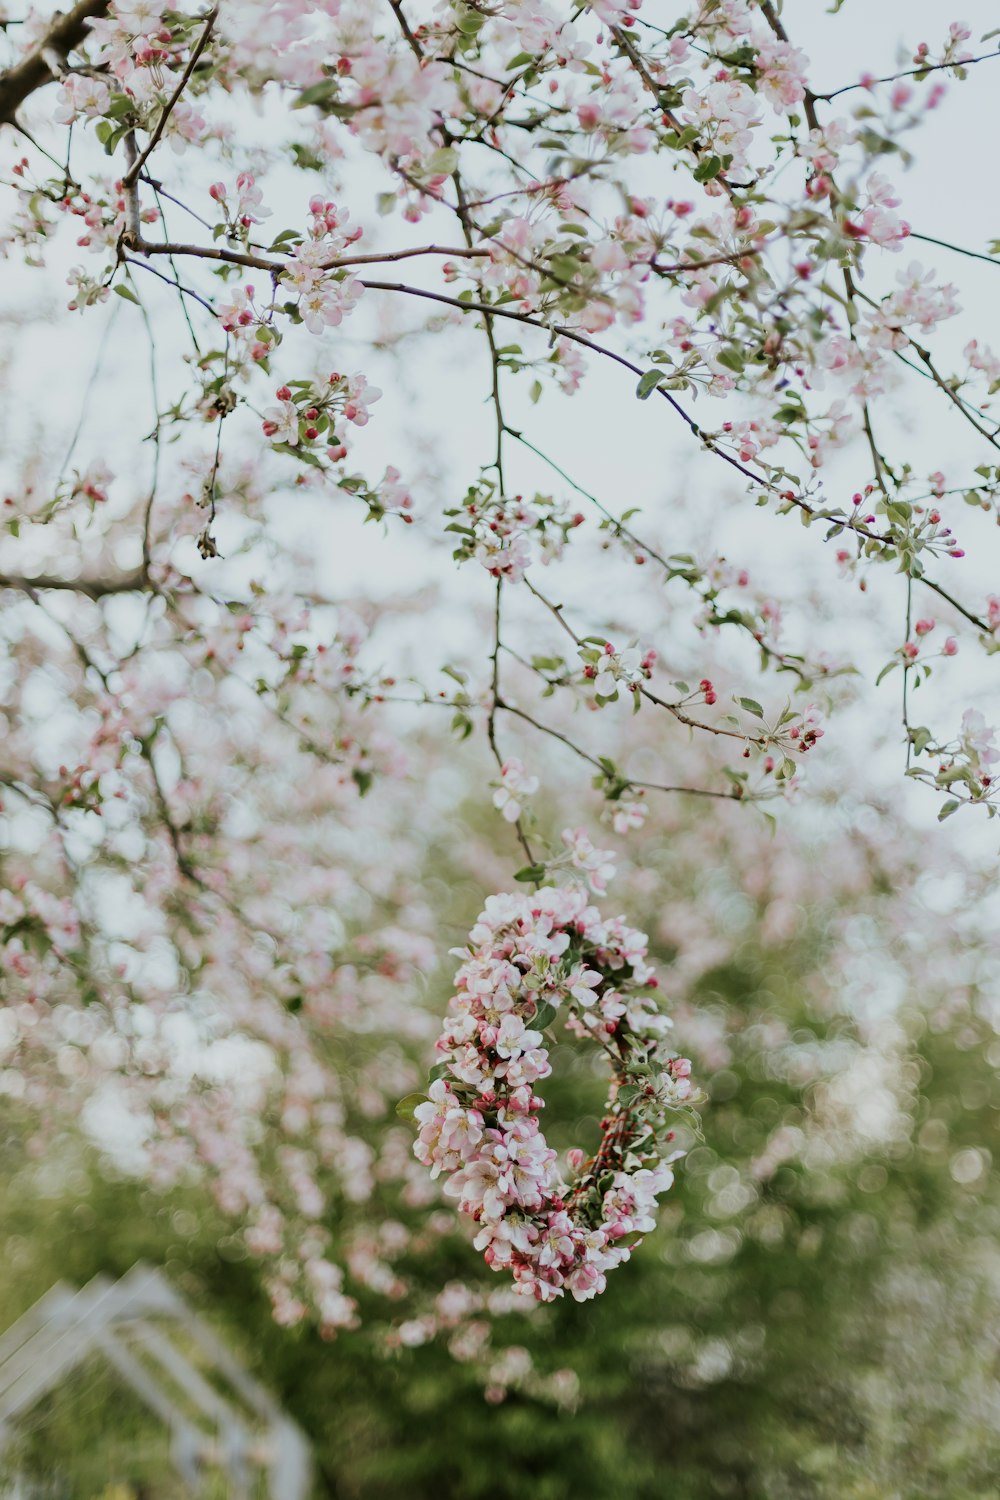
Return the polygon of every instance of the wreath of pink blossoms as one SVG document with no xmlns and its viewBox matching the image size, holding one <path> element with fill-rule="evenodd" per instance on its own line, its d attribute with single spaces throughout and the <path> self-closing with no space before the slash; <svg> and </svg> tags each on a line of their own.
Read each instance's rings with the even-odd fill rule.
<svg viewBox="0 0 1000 1500">
<path fill-rule="evenodd" d="M 509 1270 L 523 1293 L 548 1302 L 568 1290 L 580 1302 L 605 1289 L 607 1271 L 623 1262 L 655 1223 L 656 1198 L 673 1184 L 671 1164 L 678 1156 L 668 1117 L 695 1102 L 688 1060 L 673 1055 L 664 1043 L 672 1024 L 657 1003 L 658 983 L 646 961 L 648 939 L 619 918 L 605 921 L 582 888 L 570 886 L 490 896 L 464 950 L 448 1017 L 436 1046 L 443 1059 L 434 1069 L 428 1097 L 411 1111 L 420 1128 L 413 1151 L 435 1176 L 447 1174 L 445 1190 L 477 1227 L 474 1242 L 493 1270 Z M 589 1160 L 581 1149 L 567 1152 L 569 1180 L 565 1179 L 538 1123 L 543 1101 L 534 1090 L 552 1071 L 543 1033 L 561 1019 L 568 1031 L 602 1046 L 613 1074 L 598 1151 Z"/>
</svg>

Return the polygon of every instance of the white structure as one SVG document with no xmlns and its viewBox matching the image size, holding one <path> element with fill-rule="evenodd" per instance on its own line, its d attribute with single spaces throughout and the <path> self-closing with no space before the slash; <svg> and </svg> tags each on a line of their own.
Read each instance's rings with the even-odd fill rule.
<svg viewBox="0 0 1000 1500">
<path fill-rule="evenodd" d="M 15 1422 L 83 1360 L 96 1353 L 104 1357 L 127 1385 L 170 1429 L 172 1461 L 195 1495 L 206 1470 L 214 1468 L 227 1474 L 233 1500 L 241 1500 L 264 1477 L 271 1500 L 307 1500 L 310 1475 L 309 1447 L 303 1433 L 235 1359 L 211 1328 L 198 1318 L 159 1270 L 138 1264 L 116 1283 L 100 1275 L 79 1291 L 59 1282 L 0 1337 L 0 1453 L 13 1436 Z M 205 1377 L 208 1373 L 225 1387 L 225 1396 Z M 199 1366 L 186 1350 L 197 1350 Z"/>
</svg>

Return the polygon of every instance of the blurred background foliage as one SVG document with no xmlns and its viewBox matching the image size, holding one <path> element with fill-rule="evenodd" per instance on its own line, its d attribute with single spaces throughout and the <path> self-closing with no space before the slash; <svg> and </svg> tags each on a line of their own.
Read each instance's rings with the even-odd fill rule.
<svg viewBox="0 0 1000 1500">
<path fill-rule="evenodd" d="M 999 1194 L 992 1168 L 1000 1106 L 1000 1043 L 991 1017 L 991 937 L 954 916 L 969 903 L 929 901 L 932 883 L 915 850 L 888 853 L 876 820 L 797 825 L 797 844 L 738 819 L 712 828 L 713 858 L 704 859 L 706 827 L 679 816 L 642 845 L 641 866 L 626 865 L 616 897 L 650 936 L 675 1004 L 679 1039 L 708 1090 L 703 1142 L 695 1143 L 655 1234 L 595 1303 L 565 1303 L 496 1320 L 497 1364 L 490 1384 L 440 1338 L 412 1347 L 384 1335 L 452 1280 L 491 1279 L 457 1229 L 414 1240 L 400 1267 L 412 1286 L 403 1308 L 362 1289 L 363 1329 L 325 1343 L 311 1327 L 277 1328 L 255 1264 L 197 1185 L 163 1195 L 118 1172 L 84 1140 L 61 1134 L 37 1160 L 15 1106 L 7 1105 L 0 1126 L 3 1210 L 0 1325 L 4 1326 L 60 1278 L 80 1285 L 98 1271 L 120 1276 L 139 1258 L 161 1266 L 304 1427 L 315 1447 L 316 1495 L 351 1500 L 588 1500 L 992 1500 L 1000 1471 Z M 63 1500 L 130 1495 L 169 1500 L 180 1493 L 158 1425 L 104 1373 L 86 1369 L 37 1406 L 4 1460 L 31 1494 Z M 426 888 L 457 941 L 495 878 L 495 832 L 480 823 L 480 840 L 451 841 L 446 823 L 429 857 Z M 547 1090 L 551 1137 L 561 1147 L 594 1130 L 604 1088 L 588 1057 L 561 1045 Z M 409 1206 L 387 1176 L 376 1211 L 416 1227 L 442 1205 Z M 439 1012 L 447 995 L 450 960 L 416 1001 Z M 378 1143 L 405 1126 L 378 1118 L 359 1125 Z M 542 1386 L 520 1376 L 528 1366 L 551 1379 Z"/>
</svg>

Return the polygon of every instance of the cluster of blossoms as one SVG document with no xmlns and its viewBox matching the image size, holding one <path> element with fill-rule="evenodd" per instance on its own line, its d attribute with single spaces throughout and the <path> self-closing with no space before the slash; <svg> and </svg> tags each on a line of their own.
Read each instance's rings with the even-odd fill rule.
<svg viewBox="0 0 1000 1500">
<path fill-rule="evenodd" d="M 672 1024 L 657 1002 L 658 984 L 647 961 L 647 938 L 618 919 L 605 920 L 579 885 L 489 897 L 464 949 L 449 1016 L 436 1046 L 441 1057 L 426 1100 L 413 1109 L 420 1128 L 414 1152 L 435 1177 L 446 1174 L 445 1191 L 476 1226 L 475 1244 L 494 1271 L 510 1271 L 520 1293 L 548 1302 L 568 1290 L 578 1302 L 602 1292 L 608 1271 L 623 1262 L 655 1224 L 656 1197 L 671 1186 L 674 1132 L 669 1128 L 669 1115 L 696 1102 L 688 1060 L 675 1056 L 665 1043 Z M 590 1159 L 579 1148 L 567 1152 L 568 1178 L 540 1128 L 537 1085 L 552 1073 L 544 1031 L 559 1022 L 575 1036 L 600 1044 L 610 1056 L 613 1078 L 598 1148 Z"/>
<path fill-rule="evenodd" d="M 347 455 L 347 446 L 335 429 L 338 417 L 359 427 L 366 425 L 370 417 L 370 407 L 381 398 L 381 390 L 370 385 L 362 373 L 349 377 L 333 371 L 326 381 L 292 381 L 276 390 L 277 405 L 266 410 L 262 424 L 263 434 L 272 441 L 295 447 L 301 442 L 312 443 L 322 438 L 327 445 L 327 456 L 336 462 Z"/>
<path fill-rule="evenodd" d="M 995 778 L 989 768 L 1000 761 L 1000 750 L 996 742 L 996 729 L 989 726 L 981 712 L 969 708 L 963 715 L 961 730 L 961 747 L 965 754 L 980 772 L 980 779 L 984 787 L 989 787 Z"/>
<path fill-rule="evenodd" d="M 110 104 L 110 92 L 103 80 L 72 72 L 62 83 L 62 98 L 53 113 L 53 118 L 57 123 L 69 125 L 79 118 L 98 118 L 106 113 Z"/>
<path fill-rule="evenodd" d="M 535 558 L 545 564 L 561 556 L 569 535 L 584 522 L 583 514 L 549 495 L 535 494 L 529 503 L 522 495 L 504 496 L 493 482 L 484 479 L 468 490 L 461 505 L 445 512 L 453 519 L 448 529 L 461 538 L 453 553 L 458 562 L 475 558 L 492 577 L 518 583 Z"/>
<path fill-rule="evenodd" d="M 330 201 L 314 196 L 309 205 L 311 220 L 307 238 L 296 246 L 281 285 L 293 290 L 297 297 L 297 312 L 310 333 L 319 334 L 339 325 L 361 296 L 362 288 L 348 272 L 331 269 L 331 265 L 347 248 L 361 238 L 363 232 L 360 226 L 349 227 L 350 213 Z"/>
<path fill-rule="evenodd" d="M 572 868 L 585 874 L 589 888 L 595 895 L 605 895 L 607 884 L 616 874 L 613 852 L 596 848 L 584 828 L 564 830 L 561 837 L 566 853 L 562 857 Z M 550 861 L 550 868 L 558 861 Z"/>
<path fill-rule="evenodd" d="M 930 730 L 922 726 L 909 727 L 910 742 L 918 755 L 924 753 L 937 759 L 936 773 L 918 763 L 908 771 L 910 776 L 945 789 L 948 797 L 939 810 L 939 821 L 947 818 L 964 803 L 980 803 L 986 806 L 989 817 L 996 816 L 1000 808 L 1000 777 L 996 769 L 1000 761 L 1000 747 L 997 742 L 997 729 L 989 724 L 980 710 L 969 708 L 963 714 L 959 733 L 954 740 L 944 744 L 935 744 Z"/>
<path fill-rule="evenodd" d="M 235 202 L 226 184 L 220 181 L 213 183 L 209 190 L 209 195 L 221 208 L 225 216 L 225 225 L 228 231 L 238 236 L 240 231 L 247 230 L 271 216 L 272 210 L 263 205 L 263 194 L 252 173 L 242 172 L 237 175 Z"/>
<path fill-rule="evenodd" d="M 635 799 L 622 798 L 608 803 L 604 813 L 616 833 L 625 834 L 641 828 L 644 824 L 649 812 L 648 804 L 641 799 L 645 793 L 640 788 Z"/>
<path fill-rule="evenodd" d="M 261 426 L 263 434 L 277 451 L 290 453 L 301 458 L 320 472 L 330 473 L 329 467 L 341 464 L 348 456 L 348 428 L 366 426 L 371 416 L 370 408 L 381 398 L 382 392 L 359 373 L 350 377 L 334 371 L 325 379 L 291 381 L 275 391 L 276 403 L 264 410 Z M 337 470 L 337 485 L 367 504 L 370 517 L 377 520 L 394 513 L 410 524 L 414 501 L 398 470 L 390 464 L 379 481 L 371 484 L 360 475 L 345 475 Z"/>
<path fill-rule="evenodd" d="M 60 959 L 75 952 L 80 942 L 80 921 L 71 901 L 58 897 L 29 881 L 18 881 L 13 888 L 0 891 L 0 945 L 9 974 L 29 982 L 33 986 L 32 1000 L 44 994 L 46 979 L 37 959 L 39 946 L 50 946 Z M 0 813 L 5 805 L 0 800 Z"/>
<path fill-rule="evenodd" d="M 105 75 L 112 90 L 110 114 L 135 113 L 148 125 L 159 116 L 162 103 L 171 86 L 171 66 L 179 66 L 187 46 L 189 33 L 187 18 L 165 6 L 141 0 L 123 0 L 115 6 L 90 7 L 88 41 L 95 66 Z M 187 144 L 201 143 L 208 133 L 207 122 L 195 105 L 181 98 L 163 121 L 164 132 L 175 152 L 181 152 Z M 73 118 L 78 112 L 94 118 L 94 93 L 88 93 L 64 80 L 63 110 Z M 110 129 L 101 138 L 110 140 Z"/>
</svg>

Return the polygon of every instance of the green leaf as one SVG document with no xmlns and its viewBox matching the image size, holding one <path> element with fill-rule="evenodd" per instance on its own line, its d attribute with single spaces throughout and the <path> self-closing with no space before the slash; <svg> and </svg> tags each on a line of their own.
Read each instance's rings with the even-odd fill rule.
<svg viewBox="0 0 1000 1500">
<path fill-rule="evenodd" d="M 543 1002 L 538 1008 L 537 1013 L 530 1023 L 533 1029 L 543 1030 L 552 1024 L 558 1013 L 556 1007 L 548 1002 Z"/>
<path fill-rule="evenodd" d="M 630 1106 L 640 1095 L 642 1091 L 637 1086 L 625 1084 L 619 1087 L 617 1091 L 616 1102 L 620 1104 L 624 1107 Z"/>
<path fill-rule="evenodd" d="M 325 79 L 300 93 L 293 107 L 301 108 L 314 104 L 322 104 L 330 101 L 335 98 L 339 90 L 339 81 L 335 79 Z"/>
<path fill-rule="evenodd" d="M 122 283 L 116 283 L 113 288 L 114 292 L 123 299 L 138 306 L 141 305 L 139 299 L 131 289 Z"/>
<path fill-rule="evenodd" d="M 933 738 L 931 731 L 926 726 L 916 726 L 910 729 L 910 739 L 914 749 L 918 754 L 922 753 L 931 742 Z"/>
<path fill-rule="evenodd" d="M 549 257 L 549 266 L 556 277 L 562 280 L 572 282 L 581 269 L 581 262 L 573 256 L 562 254 L 556 254 Z"/>
<path fill-rule="evenodd" d="M 742 708 L 756 717 L 763 720 L 764 714 L 762 707 L 757 701 L 750 698 L 741 696 L 737 700 Z"/>
<path fill-rule="evenodd" d="M 272 443 L 272 450 L 289 456 L 314 467 L 322 467 L 322 463 L 318 456 L 307 449 L 296 445 L 294 446 L 284 442 Z"/>
<path fill-rule="evenodd" d="M 661 370 L 653 369 L 645 372 L 640 379 L 636 388 L 636 397 L 641 400 L 646 400 L 658 386 L 664 374 Z"/>
<path fill-rule="evenodd" d="M 702 183 L 712 180 L 718 176 L 722 170 L 722 160 L 717 156 L 713 155 L 699 163 L 693 174 L 695 181 Z"/>
<path fill-rule="evenodd" d="M 961 805 L 959 801 L 953 799 L 944 803 L 938 814 L 938 822 L 943 821 L 952 815 Z"/>
<path fill-rule="evenodd" d="M 401 1119 L 413 1120 L 415 1116 L 415 1110 L 419 1105 L 428 1101 L 426 1094 L 414 1092 L 405 1096 L 398 1101 L 395 1107 L 395 1112 Z"/>
<path fill-rule="evenodd" d="M 455 171 L 458 165 L 458 153 L 452 147 L 442 147 L 432 153 L 425 163 L 425 171 L 431 175 L 449 175 Z"/>
<path fill-rule="evenodd" d="M 269 248 L 270 252 L 275 252 L 290 244 L 297 243 L 301 240 L 301 234 L 296 229 L 287 229 L 282 231 L 273 239 Z"/>
<path fill-rule="evenodd" d="M 545 878 L 546 868 L 543 864 L 535 864 L 524 867 L 514 874 L 514 879 L 520 882 L 539 882 Z"/>
</svg>

